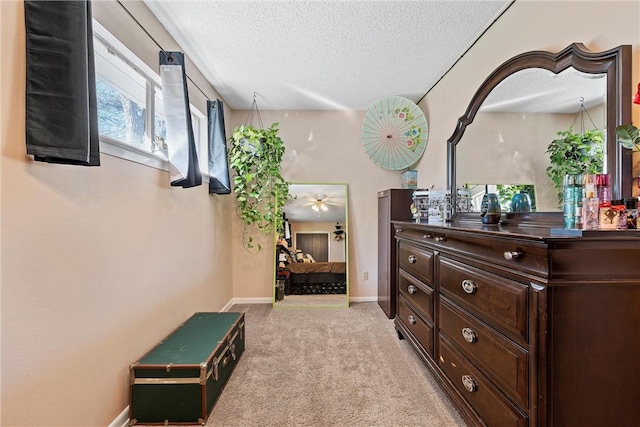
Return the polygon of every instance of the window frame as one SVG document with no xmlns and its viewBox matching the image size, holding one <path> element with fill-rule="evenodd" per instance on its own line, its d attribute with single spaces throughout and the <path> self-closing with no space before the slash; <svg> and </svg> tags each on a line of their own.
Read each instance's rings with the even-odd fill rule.
<svg viewBox="0 0 640 427">
<path fill-rule="evenodd" d="M 160 76 L 98 22 L 94 18 L 93 25 L 94 39 L 103 44 L 117 56 L 143 76 L 146 81 L 145 118 L 148 123 L 152 123 L 151 130 L 155 127 L 155 87 L 162 89 Z M 167 155 L 162 152 L 153 153 L 149 151 L 118 140 L 109 136 L 100 134 L 100 153 L 120 158 L 160 170 L 169 171 L 169 161 Z M 197 119 L 194 125 L 198 129 L 194 133 L 196 140 L 199 167 L 205 183 L 209 181 L 208 162 L 207 155 L 208 151 L 207 130 L 207 116 L 190 103 L 190 110 L 193 118 Z M 146 138 L 153 138 L 152 132 L 147 132 Z"/>
</svg>

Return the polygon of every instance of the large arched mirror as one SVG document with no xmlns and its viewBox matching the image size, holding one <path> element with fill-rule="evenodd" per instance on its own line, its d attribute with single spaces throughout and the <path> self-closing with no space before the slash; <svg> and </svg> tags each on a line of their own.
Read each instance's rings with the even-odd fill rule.
<svg viewBox="0 0 640 427">
<path fill-rule="evenodd" d="M 276 236 L 274 307 L 347 307 L 349 302 L 348 291 L 348 232 L 347 185 L 339 183 L 292 183 L 289 189 L 291 197 L 284 206 L 285 230 L 280 236 Z"/>
<path fill-rule="evenodd" d="M 579 131 L 581 127 L 604 130 L 605 135 L 603 172 L 611 175 L 612 192 L 615 199 L 631 195 L 632 175 L 632 158 L 616 143 L 615 126 L 630 122 L 631 70 L 631 46 L 626 45 L 602 52 L 589 52 L 583 44 L 575 43 L 558 53 L 532 51 L 515 56 L 498 67 L 478 89 L 448 142 L 448 188 L 462 188 L 471 192 L 471 200 L 480 200 L 485 191 L 495 192 L 496 188 L 526 186 L 534 198 L 534 212 L 522 213 L 506 213 L 501 220 L 503 224 L 562 225 L 562 217 L 555 190 L 546 172 L 549 161 L 547 147 L 557 134 L 571 126 Z M 469 213 L 456 212 L 456 219 L 479 220 L 479 205 L 458 201 L 457 206 L 471 207 Z"/>
</svg>

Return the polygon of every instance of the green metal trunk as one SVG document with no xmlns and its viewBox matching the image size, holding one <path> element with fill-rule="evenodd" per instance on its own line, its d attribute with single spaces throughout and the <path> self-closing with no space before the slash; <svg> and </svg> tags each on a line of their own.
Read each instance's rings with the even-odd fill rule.
<svg viewBox="0 0 640 427">
<path fill-rule="evenodd" d="M 244 313 L 224 312 L 204 312 L 195 314 L 130 367 L 130 425 L 143 424 L 199 424 L 204 425 L 213 407 L 229 378 L 245 348 L 244 325 Z"/>
</svg>

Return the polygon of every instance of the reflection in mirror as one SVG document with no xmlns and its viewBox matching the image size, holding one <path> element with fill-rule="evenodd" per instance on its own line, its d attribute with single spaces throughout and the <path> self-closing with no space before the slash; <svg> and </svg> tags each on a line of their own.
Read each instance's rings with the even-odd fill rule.
<svg viewBox="0 0 640 427">
<path fill-rule="evenodd" d="M 285 229 L 282 235 L 276 236 L 275 265 L 274 307 L 300 307 L 304 306 L 325 307 L 347 307 L 349 302 L 348 291 L 347 237 L 348 233 L 347 208 L 347 185 L 331 183 L 292 183 L 289 190 L 292 198 L 284 205 Z"/>
<path fill-rule="evenodd" d="M 557 212 L 561 210 L 553 184 L 546 171 L 550 163 L 547 147 L 552 140 L 558 138 L 557 132 L 573 128 L 574 132 L 582 133 L 587 130 L 606 128 L 606 74 L 583 74 L 571 67 L 556 75 L 550 71 L 538 68 L 522 70 L 509 76 L 494 88 L 482 104 L 473 122 L 457 146 L 457 183 L 486 183 L 509 184 L 515 182 L 534 186 L 538 190 L 539 212 Z M 473 211 L 480 211 L 477 204 Z"/>
<path fill-rule="evenodd" d="M 469 206 L 468 212 L 477 212 L 481 211 L 481 205 L 484 195 L 490 193 L 497 194 L 502 212 L 515 212 L 519 213 L 528 212 L 537 212 L 535 185 L 503 184 L 465 184 L 464 187 L 469 193 L 469 198 L 468 202 Z"/>
</svg>

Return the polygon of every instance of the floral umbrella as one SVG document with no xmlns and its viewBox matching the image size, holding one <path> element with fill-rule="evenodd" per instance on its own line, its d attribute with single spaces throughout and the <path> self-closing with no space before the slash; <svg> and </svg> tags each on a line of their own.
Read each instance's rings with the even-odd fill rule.
<svg viewBox="0 0 640 427">
<path fill-rule="evenodd" d="M 422 156 L 426 148 L 428 132 L 427 122 L 423 113 L 417 105 L 410 100 L 402 97 L 389 97 L 377 101 L 369 108 L 365 114 L 361 130 L 362 144 L 367 154 L 377 165 L 386 169 L 395 170 L 405 169 L 416 163 Z"/>
</svg>

